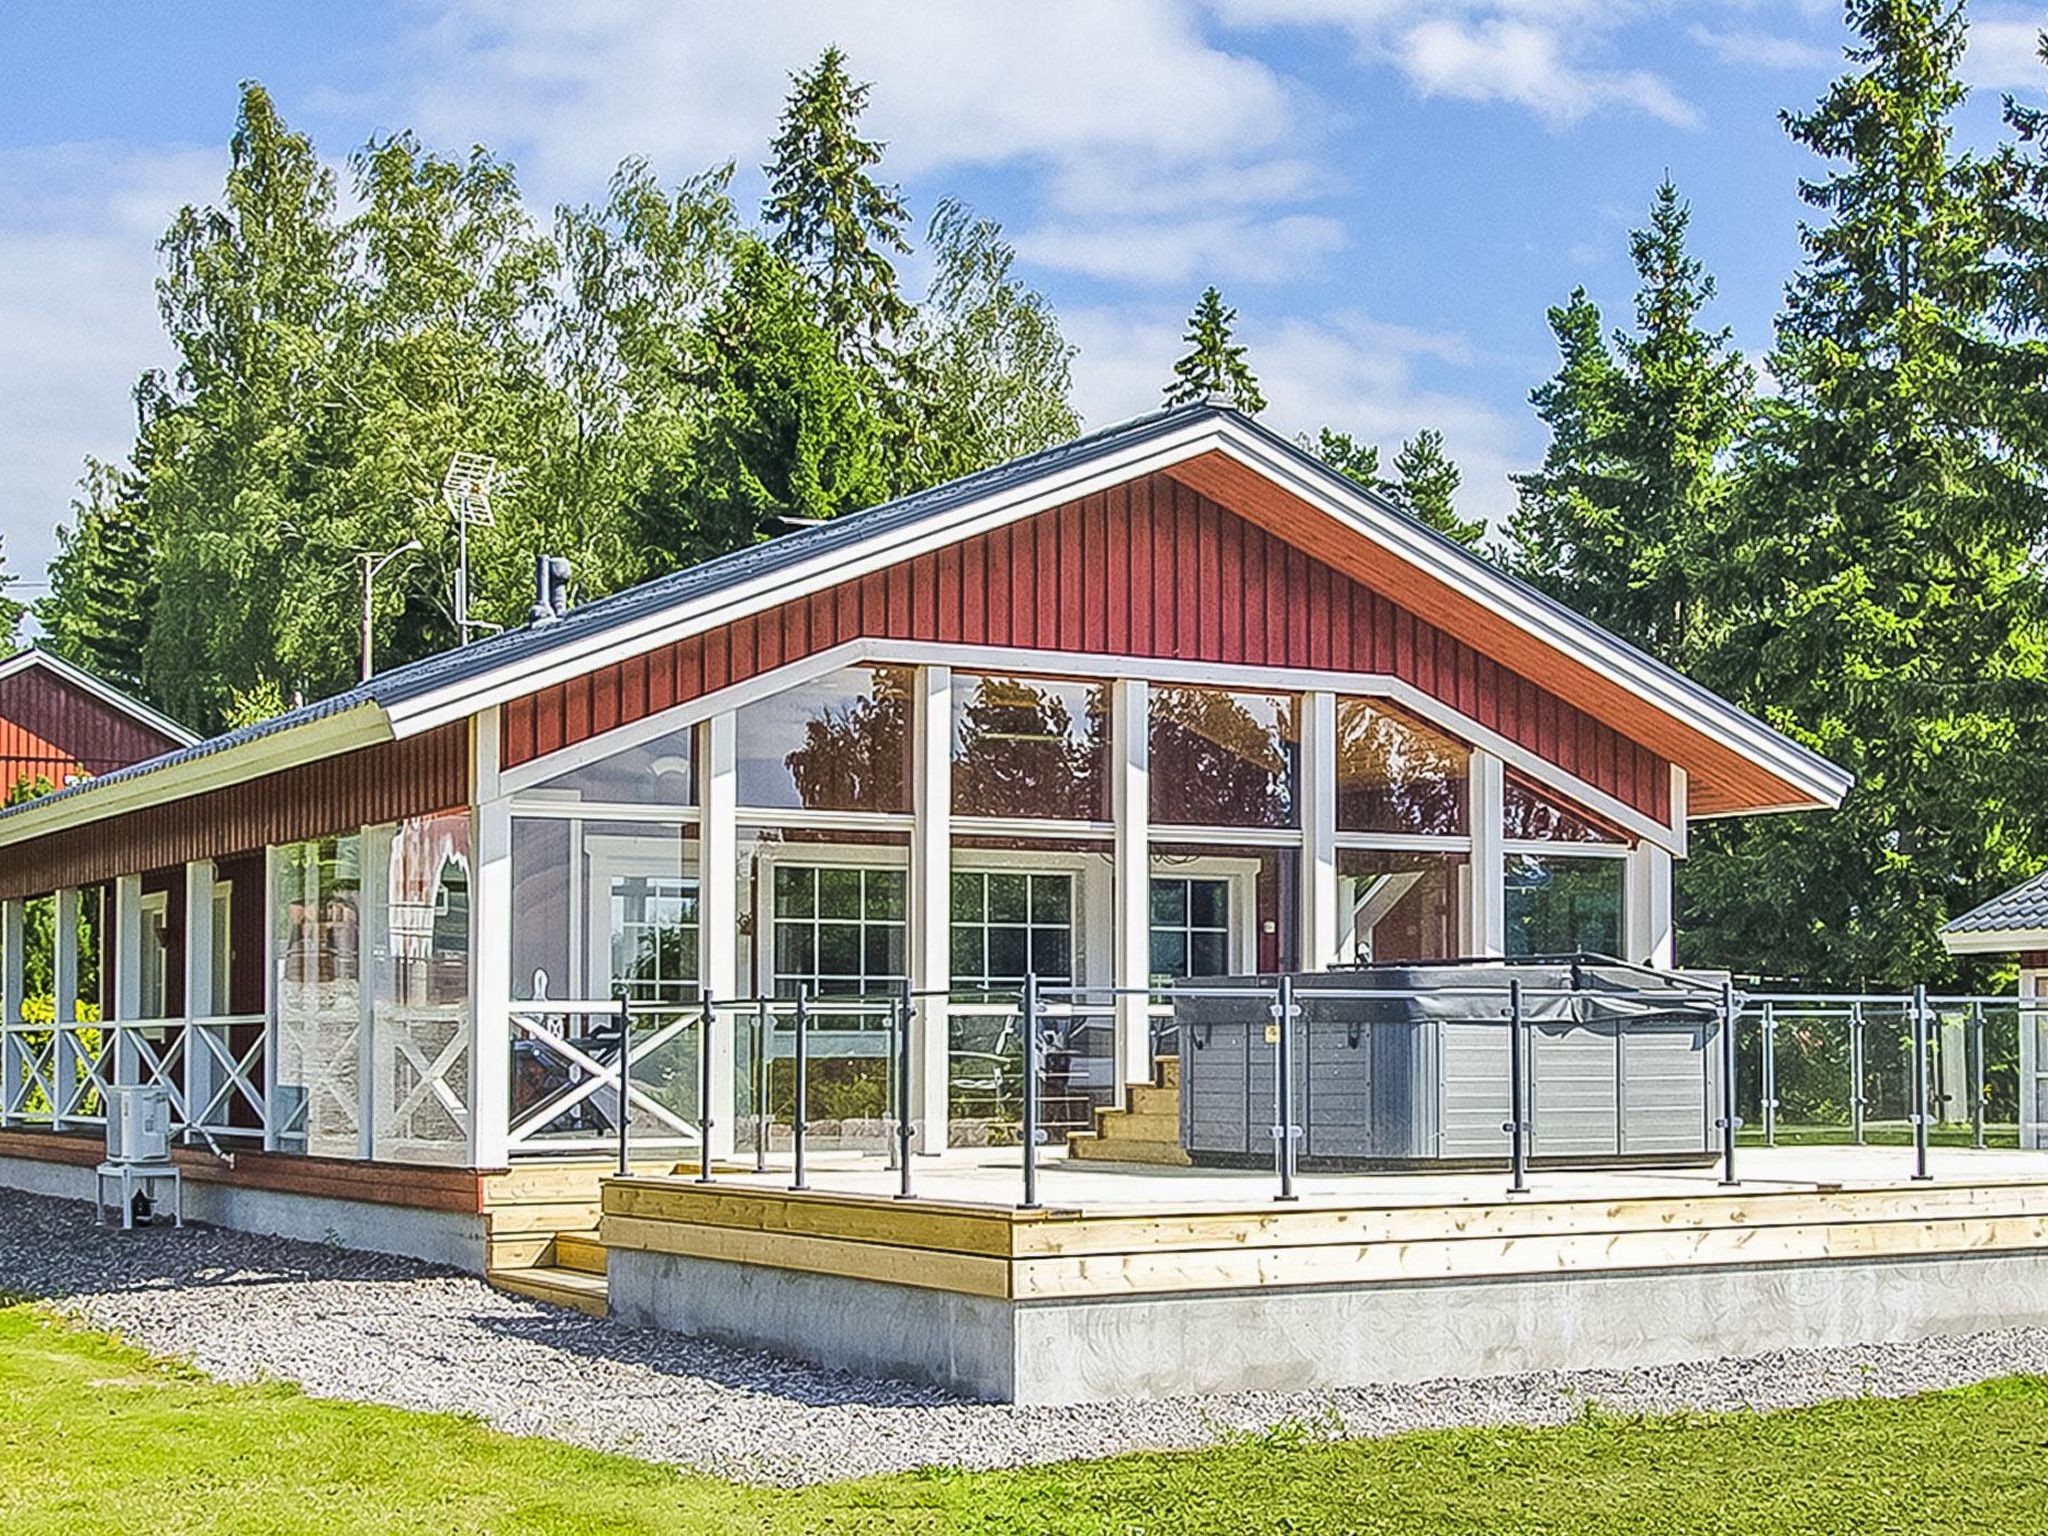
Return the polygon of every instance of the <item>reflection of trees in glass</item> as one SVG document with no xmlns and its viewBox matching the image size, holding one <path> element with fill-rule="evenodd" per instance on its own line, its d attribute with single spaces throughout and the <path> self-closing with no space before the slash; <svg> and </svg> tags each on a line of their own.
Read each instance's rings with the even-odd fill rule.
<svg viewBox="0 0 2048 1536">
<path fill-rule="evenodd" d="M 1620 953 L 1623 864 L 1615 858 L 1579 858 L 1567 859 L 1531 858 L 1509 859 L 1506 871 L 1507 950 L 1510 955 L 1557 955 L 1583 952 L 1611 956 Z"/>
<path fill-rule="evenodd" d="M 837 708 L 825 704 L 805 725 L 804 743 L 784 758 L 804 807 L 812 809 L 895 811 L 907 809 L 910 741 L 908 675 L 901 669 L 875 668 L 870 693 Z"/>
<path fill-rule="evenodd" d="M 1536 789 L 1525 781 L 1510 774 L 1504 786 L 1504 835 L 1509 839 L 1558 842 L 1617 843 L 1624 839 L 1576 809 Z"/>
<path fill-rule="evenodd" d="M 1344 830 L 1423 834 L 1457 834 L 1466 831 L 1466 784 L 1468 755 L 1466 747 L 1385 707 L 1360 700 L 1342 700 L 1337 707 L 1337 826 Z"/>
<path fill-rule="evenodd" d="M 1194 825 L 1286 827 L 1295 823 L 1295 770 L 1299 747 L 1291 700 L 1261 695 L 1240 695 L 1217 689 L 1162 687 L 1152 692 L 1150 708 L 1150 767 L 1153 818 L 1162 822 Z"/>
<path fill-rule="evenodd" d="M 955 724 L 953 750 L 954 809 L 964 815 L 1083 820 L 1109 819 L 1108 782 L 1102 766 L 1107 723 L 1105 689 L 1088 687 L 1082 719 L 1076 720 L 1068 697 L 1075 689 L 986 675 L 976 679 L 973 693 L 960 709 Z"/>
</svg>

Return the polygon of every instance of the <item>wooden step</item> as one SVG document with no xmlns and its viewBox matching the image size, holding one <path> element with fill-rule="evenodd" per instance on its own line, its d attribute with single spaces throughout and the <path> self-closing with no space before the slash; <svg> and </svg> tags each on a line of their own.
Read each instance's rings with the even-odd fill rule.
<svg viewBox="0 0 2048 1536">
<path fill-rule="evenodd" d="M 1102 1137 L 1092 1132 L 1072 1132 L 1068 1138 L 1068 1155 L 1071 1160 L 1080 1161 L 1181 1167 L 1190 1165 L 1188 1154 L 1177 1142 Z"/>
<path fill-rule="evenodd" d="M 604 1276 L 555 1266 L 488 1271 L 486 1277 L 488 1282 L 501 1290 L 571 1309 L 592 1317 L 604 1317 L 607 1312 L 607 1283 Z"/>
<path fill-rule="evenodd" d="M 594 1190 L 590 1198 L 584 1200 L 539 1202 L 489 1207 L 487 1214 L 493 1235 L 501 1235 L 588 1230 L 595 1229 L 601 1214 L 601 1202 Z"/>
<path fill-rule="evenodd" d="M 1155 1085 L 1177 1091 L 1179 1087 L 1180 1077 L 1180 1061 L 1177 1055 L 1154 1057 Z"/>
<path fill-rule="evenodd" d="M 1105 1141 L 1132 1140 L 1178 1144 L 1180 1131 L 1179 1114 L 1145 1114 L 1119 1109 L 1098 1109 L 1096 1133 Z"/>
<path fill-rule="evenodd" d="M 487 1239 L 486 1267 L 488 1271 L 525 1269 L 548 1264 L 553 1253 L 557 1235 L 547 1232 L 493 1236 Z"/>
<path fill-rule="evenodd" d="M 553 1242 L 552 1267 L 600 1276 L 607 1273 L 607 1251 L 595 1232 L 587 1233 L 566 1233 L 558 1235 Z"/>
<path fill-rule="evenodd" d="M 1126 1089 L 1126 1106 L 1133 1114 L 1169 1117 L 1177 1120 L 1180 1112 L 1180 1098 L 1178 1089 L 1159 1085 L 1133 1085 Z"/>
</svg>

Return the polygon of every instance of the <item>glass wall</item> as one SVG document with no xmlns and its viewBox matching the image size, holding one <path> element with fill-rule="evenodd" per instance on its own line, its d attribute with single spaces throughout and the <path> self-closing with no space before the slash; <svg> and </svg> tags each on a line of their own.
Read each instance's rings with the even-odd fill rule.
<svg viewBox="0 0 2048 1536">
<path fill-rule="evenodd" d="M 373 830 L 365 836 L 385 849 L 384 912 L 380 938 L 373 946 L 371 1021 L 375 1075 L 370 1095 L 373 1157 L 382 1160 L 462 1164 L 467 1158 L 470 1096 L 469 976 L 471 836 L 469 815 L 455 813 Z"/>
<path fill-rule="evenodd" d="M 1245 693 L 1200 687 L 1160 686 L 1150 690 L 1149 760 L 1151 816 L 1154 824 L 1292 829 L 1299 825 L 1299 725 L 1297 700 L 1289 694 Z"/>
<path fill-rule="evenodd" d="M 1345 847 L 1337 852 L 1340 930 L 1338 963 L 1407 963 L 1453 959 L 1463 953 L 1463 907 L 1469 874 L 1468 854 Z"/>
<path fill-rule="evenodd" d="M 699 969 L 697 829 L 694 824 L 515 816 L 512 831 L 513 907 L 511 925 L 514 998 L 607 999 L 621 985 L 638 1001 L 684 1003 L 695 999 Z"/>
<path fill-rule="evenodd" d="M 1571 842 L 1618 845 L 1626 843 L 1625 837 L 1586 811 L 1512 773 L 1505 780 L 1503 831 L 1509 841 Z"/>
<path fill-rule="evenodd" d="M 1301 856 L 1299 848 L 1166 843 L 1154 842 L 1151 853 L 1151 967 L 1154 984 L 1195 976 L 1274 971 L 1299 967 L 1298 917 Z"/>
<path fill-rule="evenodd" d="M 1622 949 L 1625 861 L 1619 858 L 1509 853 L 1506 863 L 1506 952 L 1511 957 L 1586 953 L 1620 957 Z"/>
<path fill-rule="evenodd" d="M 696 804 L 694 726 L 685 726 L 565 772 L 521 793 L 521 800 L 584 804 L 688 806 Z"/>
<path fill-rule="evenodd" d="M 1336 827 L 1341 832 L 1460 836 L 1468 831 L 1468 747 L 1376 700 L 1340 697 L 1336 706 Z"/>
<path fill-rule="evenodd" d="M 353 834 L 280 847 L 273 852 L 272 885 L 275 1040 L 272 1118 L 281 1146 L 321 1156 L 362 1156 L 364 1001 L 362 989 L 364 906 L 363 836 Z"/>
<path fill-rule="evenodd" d="M 1106 685 L 1077 682 L 962 673 L 952 680 L 952 807 L 959 816 L 1107 822 L 1111 815 Z"/>
<path fill-rule="evenodd" d="M 749 808 L 882 812 L 909 812 L 911 780 L 911 697 L 915 674 L 912 668 L 854 666 L 745 706 L 735 713 L 738 803 Z"/>
</svg>

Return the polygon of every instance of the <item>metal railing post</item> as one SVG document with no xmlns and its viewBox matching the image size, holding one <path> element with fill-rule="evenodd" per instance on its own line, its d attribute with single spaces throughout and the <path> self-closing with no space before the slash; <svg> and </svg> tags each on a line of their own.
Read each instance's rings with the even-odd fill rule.
<svg viewBox="0 0 2048 1536">
<path fill-rule="evenodd" d="M 1721 1084 L 1723 1103 L 1718 1123 L 1722 1137 L 1723 1172 L 1720 1184 L 1725 1187 L 1737 1186 L 1736 1159 L 1737 1133 L 1743 1123 L 1737 1112 L 1737 1050 L 1736 1033 L 1738 1014 L 1733 984 L 1731 980 L 1724 982 L 1721 1010 L 1722 1019 Z"/>
<path fill-rule="evenodd" d="M 1867 1077 L 1865 1021 L 1861 1001 L 1850 1006 L 1850 1070 L 1852 1079 L 1849 1098 L 1853 1142 L 1858 1146 L 1865 1144 L 1867 1134 L 1865 1121 L 1866 1109 L 1865 1086 Z"/>
<path fill-rule="evenodd" d="M 757 1173 L 766 1171 L 769 1129 L 769 1059 L 770 1037 L 767 999 L 757 999 L 754 1028 L 753 1067 L 752 1079 L 755 1128 L 755 1169 Z"/>
<path fill-rule="evenodd" d="M 1912 1177 L 1917 1181 L 1925 1181 L 1931 1178 L 1928 1168 L 1929 1133 L 1928 1030 L 1927 994 L 1925 984 L 1916 984 L 1912 1000 L 1912 1080 L 1915 1171 Z"/>
<path fill-rule="evenodd" d="M 1039 992 L 1035 971 L 1024 975 L 1021 1006 L 1023 1038 L 1023 1076 L 1020 1138 L 1022 1145 L 1023 1209 L 1038 1209 L 1037 1186 L 1037 1143 L 1039 1108 Z"/>
<path fill-rule="evenodd" d="M 699 1091 L 700 1097 L 698 1124 L 700 1139 L 700 1171 L 697 1183 L 712 1183 L 712 1122 L 711 1113 L 713 1066 L 712 1036 L 714 1028 L 714 1002 L 708 992 L 702 1002 L 699 1045 L 700 1051 Z"/>
<path fill-rule="evenodd" d="M 1973 1146 L 1978 1149 L 1986 1148 L 1987 1085 L 1986 1022 L 1983 1003 L 1979 1000 L 1971 1004 L 1968 1039 L 1970 1059 L 1970 1090 Z"/>
<path fill-rule="evenodd" d="M 896 1132 L 899 1180 L 898 1199 L 913 1199 L 911 1160 L 915 1131 L 910 1112 L 912 1073 L 910 1034 L 912 1004 L 907 980 L 902 987 L 895 1002 L 897 1052 L 894 1064 L 896 1080 L 897 1118 Z"/>
<path fill-rule="evenodd" d="M 792 1117 L 793 1190 L 800 1191 L 807 1189 L 806 1168 L 806 1116 L 808 1049 L 808 1008 L 809 986 L 799 985 L 794 1010 L 794 1052 L 793 1075 L 794 1101 Z"/>
<path fill-rule="evenodd" d="M 1294 1188 L 1297 1132 L 1295 1121 L 1293 1072 L 1293 1039 L 1295 1008 L 1292 975 L 1282 974 L 1278 980 L 1276 1000 L 1271 1010 L 1276 1023 L 1275 1054 L 1275 1150 L 1279 1189 L 1276 1199 L 1286 1203 L 1298 1198 Z"/>
<path fill-rule="evenodd" d="M 630 1118 L 630 1100 L 629 1093 L 631 1062 L 630 1041 L 631 1018 L 629 993 L 624 986 L 614 988 L 613 1000 L 617 1009 L 619 1029 L 619 1059 L 617 1145 L 618 1177 L 627 1177 L 630 1173 L 629 1134 Z"/>
<path fill-rule="evenodd" d="M 1511 977 L 1508 985 L 1509 1069 L 1510 1116 L 1502 1128 L 1510 1137 L 1511 1174 L 1510 1195 L 1527 1193 L 1527 1154 L 1528 1148 L 1525 1020 L 1521 978 Z"/>
<path fill-rule="evenodd" d="M 1761 1059 L 1760 1092 L 1765 1145 L 1775 1147 L 1777 1135 L 1777 1113 L 1775 1044 L 1776 1028 L 1775 1005 L 1769 1001 L 1762 1005 L 1761 1028 Z"/>
</svg>

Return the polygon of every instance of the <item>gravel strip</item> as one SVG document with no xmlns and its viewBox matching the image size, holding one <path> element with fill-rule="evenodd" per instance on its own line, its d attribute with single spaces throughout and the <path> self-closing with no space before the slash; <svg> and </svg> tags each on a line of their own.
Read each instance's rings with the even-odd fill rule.
<svg viewBox="0 0 2048 1536">
<path fill-rule="evenodd" d="M 1904 1395 L 2016 1373 L 2048 1374 L 2048 1329 L 2012 1329 L 1907 1344 L 1774 1352 L 1760 1357 L 1626 1371 L 1546 1372 L 1317 1393 L 1262 1393 L 1064 1408 L 975 1405 L 934 1390 L 846 1374 L 584 1316 L 497 1292 L 474 1277 L 395 1258 L 206 1227 L 95 1231 L 86 1205 L 0 1190 L 0 1289 L 50 1298 L 67 1314 L 229 1381 L 285 1379 L 318 1396 L 472 1414 L 499 1428 L 750 1480 L 796 1485 L 930 1465 L 987 1468 L 1208 1444 L 1228 1434 L 1298 1423 L 1316 1434 L 1381 1435 L 1423 1427 L 1568 1422 L 1590 1403 L 1620 1413 L 1782 1408 L 1837 1398 Z"/>
</svg>

